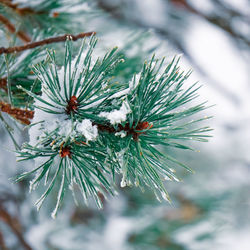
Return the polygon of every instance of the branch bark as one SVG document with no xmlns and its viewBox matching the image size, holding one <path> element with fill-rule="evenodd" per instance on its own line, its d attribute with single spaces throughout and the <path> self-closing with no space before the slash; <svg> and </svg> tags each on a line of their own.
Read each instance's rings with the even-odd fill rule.
<svg viewBox="0 0 250 250">
<path fill-rule="evenodd" d="M 0 111 L 4 112 L 8 114 L 22 123 L 26 125 L 29 125 L 31 123 L 30 120 L 31 119 L 32 119 L 34 115 L 34 111 L 29 110 L 25 110 L 18 108 L 13 107 L 9 104 L 4 102 L 0 102 Z"/>
<path fill-rule="evenodd" d="M 18 3 L 12 3 L 12 1 L 8 0 L 0 0 L 0 4 L 4 5 L 4 6 L 8 7 L 14 11 L 21 16 L 27 15 L 30 14 L 42 14 L 46 12 L 43 11 L 36 11 L 31 8 L 27 7 L 20 8 Z"/>
<path fill-rule="evenodd" d="M 0 78 L 0 88 L 7 92 L 7 79 L 5 78 Z"/>
<path fill-rule="evenodd" d="M 0 55 L 3 54 L 8 54 L 18 52 L 20 52 L 38 47 L 48 44 L 66 41 L 68 37 L 69 38 L 73 40 L 74 41 L 75 41 L 82 38 L 91 36 L 96 34 L 96 32 L 87 32 L 85 33 L 80 33 L 76 35 L 69 34 L 61 35 L 63 36 L 54 37 L 50 38 L 35 42 L 29 43 L 25 45 L 6 48 L 4 47 L 0 47 Z"/>
</svg>

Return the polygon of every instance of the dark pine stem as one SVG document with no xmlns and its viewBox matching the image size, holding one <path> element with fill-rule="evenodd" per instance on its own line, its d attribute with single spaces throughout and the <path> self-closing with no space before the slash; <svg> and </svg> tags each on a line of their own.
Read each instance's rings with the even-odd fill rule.
<svg viewBox="0 0 250 250">
<path fill-rule="evenodd" d="M 82 38 L 91 36 L 96 34 L 96 32 L 87 32 L 85 33 L 80 33 L 76 35 L 69 34 L 61 35 L 63 36 L 54 37 L 50 38 L 35 42 L 29 43 L 25 45 L 21 46 L 10 47 L 8 48 L 0 47 L 0 54 L 8 54 L 16 52 L 21 52 L 26 50 L 31 49 L 42 46 L 48 44 L 66 41 L 69 37 L 72 41 L 75 41 Z"/>
<path fill-rule="evenodd" d="M 10 104 L 0 101 L 0 111 L 4 112 L 8 114 L 22 123 L 26 125 L 28 125 L 30 124 L 30 120 L 32 119 L 34 115 L 34 111 L 28 110 L 24 110 L 19 108 L 13 107 Z"/>
</svg>

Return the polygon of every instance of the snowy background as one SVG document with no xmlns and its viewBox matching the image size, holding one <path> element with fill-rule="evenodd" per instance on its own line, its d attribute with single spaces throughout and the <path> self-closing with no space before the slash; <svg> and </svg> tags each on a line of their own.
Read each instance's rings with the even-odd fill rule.
<svg viewBox="0 0 250 250">
<path fill-rule="evenodd" d="M 176 54 L 182 54 L 181 66 L 185 69 L 193 69 L 191 81 L 199 81 L 203 86 L 200 92 L 201 100 L 208 100 L 208 105 L 215 105 L 203 114 L 214 116 L 209 125 L 214 129 L 209 143 L 193 145 L 201 151 L 196 153 L 184 152 L 176 152 L 177 156 L 190 165 L 196 171 L 194 175 L 182 173 L 183 182 L 179 183 L 170 182 L 166 185 L 173 200 L 172 204 L 158 203 L 150 193 L 142 193 L 138 190 L 129 188 L 120 190 L 120 195 L 108 201 L 103 211 L 85 207 L 75 208 L 71 197 L 56 220 L 51 219 L 45 208 L 38 214 L 33 206 L 38 194 L 27 194 L 27 187 L 13 184 L 9 179 L 20 165 L 16 164 L 14 154 L 8 151 L 13 147 L 4 129 L 0 128 L 0 180 L 0 206 L 7 206 L 9 212 L 17 217 L 22 225 L 25 239 L 32 248 L 40 250 L 50 249 L 123 250 L 129 249 L 218 250 L 250 250 L 250 244 L 250 104 L 249 45 L 243 39 L 239 39 L 204 17 L 214 15 L 229 23 L 232 29 L 246 39 L 250 37 L 250 2 L 246 0 L 228 0 L 220 1 L 212 0 L 198 1 L 136 0 L 100 0 L 83 7 L 96 9 L 86 24 L 86 29 L 98 31 L 100 39 L 106 47 L 118 45 L 122 50 L 130 37 L 142 36 L 146 32 L 148 36 L 140 49 L 144 51 L 156 45 L 156 55 L 170 58 Z M 0 230 L 4 235 L 11 249 L 21 249 L 23 246 L 9 227 L 0 221 Z M 218 1 L 240 15 L 230 15 L 224 10 L 220 10 L 216 4 Z M 129 50 L 128 56 L 138 53 L 135 39 L 133 49 Z"/>
</svg>

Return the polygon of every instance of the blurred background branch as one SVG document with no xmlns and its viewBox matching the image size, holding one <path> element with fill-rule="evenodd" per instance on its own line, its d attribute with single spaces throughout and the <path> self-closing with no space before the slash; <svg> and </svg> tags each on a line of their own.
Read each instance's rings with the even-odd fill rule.
<svg viewBox="0 0 250 250">
<path fill-rule="evenodd" d="M 164 20 L 166 24 L 164 26 L 164 22 L 156 22 L 150 16 L 147 21 L 147 14 L 144 15 L 140 12 L 145 8 L 142 6 L 146 3 L 141 1 L 119 0 L 114 1 L 106 0 L 97 0 L 98 6 L 111 15 L 115 19 L 122 23 L 126 22 L 130 25 L 135 25 L 147 29 L 152 29 L 164 39 L 170 42 L 179 52 L 184 54 L 191 64 L 197 70 L 208 80 L 207 83 L 212 85 L 212 87 L 232 101 L 235 105 L 239 104 L 240 100 L 233 92 L 226 88 L 212 76 L 207 73 L 203 66 L 199 64 L 191 51 L 187 48 L 185 38 L 189 34 L 186 34 L 185 27 L 192 17 L 192 16 L 196 16 L 204 21 L 216 26 L 218 28 L 228 34 L 238 49 L 244 51 L 249 52 L 250 44 L 250 32 L 249 28 L 250 22 L 250 16 L 236 10 L 231 6 L 225 2 L 217 0 L 213 0 L 209 3 L 213 5 L 212 11 L 208 13 L 204 13 L 186 0 L 171 0 L 157 1 L 156 5 L 160 4 L 163 11 L 159 13 L 156 12 L 152 3 L 152 10 L 148 9 L 145 9 L 150 15 L 155 15 L 155 19 Z M 235 22 L 239 23 L 244 28 L 242 34 Z M 201 1 L 198 5 L 202 5 Z M 247 55 L 245 59 L 249 59 Z"/>
</svg>

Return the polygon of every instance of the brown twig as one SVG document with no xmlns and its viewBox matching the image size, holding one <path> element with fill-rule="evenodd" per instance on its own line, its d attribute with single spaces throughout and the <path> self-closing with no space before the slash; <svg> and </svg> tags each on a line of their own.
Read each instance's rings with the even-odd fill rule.
<svg viewBox="0 0 250 250">
<path fill-rule="evenodd" d="M 118 129 L 115 129 L 112 125 L 108 124 L 105 125 L 101 124 L 95 124 L 94 122 L 94 125 L 96 125 L 99 131 L 111 133 L 114 133 L 124 131 L 129 135 L 132 135 L 132 139 L 133 137 L 134 141 L 138 141 L 139 137 L 141 134 L 145 134 L 146 130 L 147 130 L 153 127 L 153 124 L 151 124 L 147 122 L 139 122 L 136 127 L 134 123 L 132 127 L 130 127 L 129 123 L 125 124 L 125 126 L 123 126 L 120 124 L 118 124 Z M 143 132 L 140 132 L 141 131 Z"/>
<path fill-rule="evenodd" d="M 42 14 L 46 12 L 44 11 L 36 11 L 29 7 L 26 7 L 20 8 L 18 3 L 12 3 L 11 1 L 7 0 L 0 0 L 0 4 L 1 4 L 10 8 L 18 14 L 22 16 L 32 14 Z"/>
<path fill-rule="evenodd" d="M 0 102 L 0 111 L 4 112 L 8 114 L 22 123 L 26 125 L 29 125 L 30 123 L 30 119 L 32 119 L 34 115 L 34 111 L 28 110 L 23 110 L 19 108 L 12 107 L 10 104 L 2 102 Z"/>
<path fill-rule="evenodd" d="M 21 229 L 21 225 L 17 218 L 13 217 L 1 206 L 0 207 L 0 219 L 8 225 L 14 233 L 19 240 L 23 247 L 27 250 L 32 250 L 32 249 L 29 245 L 25 240 L 22 234 Z"/>
<path fill-rule="evenodd" d="M 7 30 L 12 33 L 16 33 L 16 34 L 18 38 L 20 38 L 23 42 L 27 43 L 31 41 L 30 37 L 24 32 L 22 31 L 18 31 L 16 32 L 16 28 L 15 27 L 7 18 L 2 15 L 0 15 L 0 22 L 4 24 Z"/>
<path fill-rule="evenodd" d="M 0 88 L 6 91 L 7 93 L 7 79 L 5 78 L 0 78 Z"/>
<path fill-rule="evenodd" d="M 2 232 L 0 230 L 0 246 L 2 250 L 8 250 L 7 246 L 6 246 Z"/>
<path fill-rule="evenodd" d="M 85 33 L 80 33 L 76 35 L 66 34 L 61 36 L 55 37 L 50 38 L 35 42 L 29 43 L 25 45 L 21 46 L 11 47 L 8 48 L 0 47 L 0 54 L 9 54 L 11 53 L 24 51 L 30 49 L 31 49 L 48 44 L 66 41 L 68 37 L 72 40 L 75 41 L 82 38 L 91 36 L 96 34 L 96 32 L 87 32 Z"/>
</svg>

